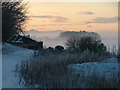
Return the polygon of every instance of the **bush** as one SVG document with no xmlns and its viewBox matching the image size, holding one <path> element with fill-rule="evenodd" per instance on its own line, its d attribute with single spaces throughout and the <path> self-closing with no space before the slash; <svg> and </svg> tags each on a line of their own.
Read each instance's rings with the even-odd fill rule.
<svg viewBox="0 0 120 90">
<path fill-rule="evenodd" d="M 55 47 L 55 50 L 62 51 L 64 50 L 64 47 L 59 45 Z"/>
<path fill-rule="evenodd" d="M 74 37 L 69 39 L 66 44 L 67 48 L 74 49 L 75 49 L 82 52 L 86 50 L 90 50 L 88 51 L 92 52 L 101 54 L 106 52 L 106 46 L 102 43 L 100 39 L 94 38 L 90 36 L 86 36 L 84 37 Z"/>
</svg>

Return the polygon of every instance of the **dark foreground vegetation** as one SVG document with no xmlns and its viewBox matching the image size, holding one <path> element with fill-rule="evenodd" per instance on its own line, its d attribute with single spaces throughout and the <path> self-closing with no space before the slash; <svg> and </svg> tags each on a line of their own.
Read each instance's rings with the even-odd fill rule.
<svg viewBox="0 0 120 90">
<path fill-rule="evenodd" d="M 78 80 L 77 76 L 72 75 L 68 70 L 68 65 L 73 64 L 78 64 L 86 62 L 91 62 L 100 61 L 107 57 L 105 56 L 99 56 L 98 54 L 92 53 L 92 55 L 89 51 L 85 51 L 80 54 L 78 53 L 72 53 L 69 51 L 61 52 L 53 51 L 43 50 L 36 53 L 36 51 L 33 56 L 30 60 L 23 61 L 21 64 L 16 66 L 16 71 L 18 71 L 20 76 L 21 82 L 22 84 L 22 82 L 26 85 L 31 86 L 32 84 L 32 86 L 36 85 L 36 84 L 41 86 L 43 88 L 47 87 L 50 88 L 58 88 L 63 87 L 61 88 L 70 87 L 80 87 L 79 85 L 77 86 L 75 85 L 79 82 L 76 82 L 77 78 Z"/>
<path fill-rule="evenodd" d="M 112 54 L 106 50 L 104 45 L 104 43 L 100 49 L 104 51 L 100 52 L 94 52 L 95 48 L 91 49 L 87 48 L 85 50 L 81 51 L 81 49 L 75 48 L 74 49 L 70 47 L 66 49 L 62 50 L 51 48 L 44 49 L 40 50 L 34 52 L 30 60 L 26 60 L 24 61 L 20 64 L 16 65 L 16 72 L 18 72 L 18 75 L 20 79 L 20 83 L 25 85 L 27 86 L 36 87 L 36 85 L 42 88 L 84 88 L 82 87 L 88 88 L 86 87 L 92 88 L 96 87 L 97 88 L 102 88 L 117 87 L 118 85 L 117 77 L 116 77 L 112 80 L 107 80 L 107 79 L 96 74 L 93 74 L 93 75 L 86 78 L 86 77 L 78 75 L 75 75 L 70 72 L 68 68 L 68 65 L 75 64 L 79 64 L 89 62 L 100 62 L 105 59 L 111 57 L 112 57 L 113 54 Z M 82 82 L 85 81 L 85 79 L 87 83 L 84 84 L 86 85 L 81 85 Z M 93 45 L 95 44 L 96 46 L 96 41 L 92 40 L 94 41 Z M 81 39 L 83 40 L 87 38 L 85 37 Z M 101 45 L 101 43 L 97 43 L 97 45 Z M 89 42 L 89 39 L 87 39 L 89 43 L 91 43 L 91 41 Z M 67 44 L 69 42 L 68 40 Z M 98 49 L 97 48 L 95 49 L 100 50 Z M 97 82 L 96 80 L 97 77 Z M 114 85 L 113 83 L 114 80 Z M 84 48 L 84 44 L 83 47 Z M 81 43 L 80 44 L 81 46 Z M 91 51 L 92 50 L 94 51 Z"/>
</svg>

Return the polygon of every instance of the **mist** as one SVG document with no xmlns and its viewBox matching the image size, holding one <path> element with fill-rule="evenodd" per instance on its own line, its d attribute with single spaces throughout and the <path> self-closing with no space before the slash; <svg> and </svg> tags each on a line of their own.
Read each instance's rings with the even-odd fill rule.
<svg viewBox="0 0 120 90">
<path fill-rule="evenodd" d="M 43 41 L 44 44 L 44 48 L 50 47 L 54 47 L 58 45 L 62 45 L 62 46 L 66 47 L 65 44 L 67 40 L 67 39 L 70 37 L 66 35 L 66 38 L 65 36 L 61 36 L 61 32 L 62 33 L 66 32 L 62 30 L 50 31 L 41 31 L 35 30 L 31 30 L 27 32 L 30 36 L 31 35 L 32 38 L 38 41 Z M 118 47 L 118 33 L 116 32 L 106 32 L 108 31 L 104 32 L 100 31 L 102 32 L 94 32 L 102 37 L 101 38 L 101 39 L 104 44 L 111 50 L 116 47 Z M 72 34 L 73 36 L 75 35 L 73 34 Z"/>
</svg>

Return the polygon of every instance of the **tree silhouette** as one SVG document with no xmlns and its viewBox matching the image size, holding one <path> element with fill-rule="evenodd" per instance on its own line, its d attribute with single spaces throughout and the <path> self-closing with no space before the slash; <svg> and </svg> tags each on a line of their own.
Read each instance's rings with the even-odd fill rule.
<svg viewBox="0 0 120 90">
<path fill-rule="evenodd" d="M 24 4 L 23 5 L 22 1 L 13 1 L 9 0 L 8 2 L 4 2 L 0 1 L 0 2 L 2 6 L 2 40 L 3 42 L 7 42 L 10 38 L 16 34 L 20 34 L 18 33 L 23 32 L 23 27 L 22 27 L 28 19 L 27 14 L 26 16 L 27 10 L 25 8 L 27 4 L 28 3 Z"/>
<path fill-rule="evenodd" d="M 86 50 L 90 50 L 88 51 L 96 53 L 102 54 L 100 53 L 106 52 L 106 46 L 102 43 L 100 39 L 95 38 L 88 36 L 84 36 L 86 37 L 77 37 L 71 38 L 67 41 L 66 45 L 69 49 L 70 48 L 81 51 L 82 52 Z"/>
</svg>

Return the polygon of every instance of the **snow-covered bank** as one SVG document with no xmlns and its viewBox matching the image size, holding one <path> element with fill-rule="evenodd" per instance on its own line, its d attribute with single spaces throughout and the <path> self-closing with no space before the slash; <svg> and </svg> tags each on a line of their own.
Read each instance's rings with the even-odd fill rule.
<svg viewBox="0 0 120 90">
<path fill-rule="evenodd" d="M 110 58 L 108 59 L 107 59 L 102 62 L 92 62 L 80 64 L 75 64 L 69 65 L 69 68 L 73 73 L 83 75 L 87 77 L 88 76 L 93 74 L 94 73 L 99 74 L 97 75 L 107 76 L 105 77 L 110 78 L 114 75 L 118 76 L 118 69 L 120 68 L 118 68 L 120 65 L 120 63 L 118 63 L 118 59 L 116 58 Z"/>
<path fill-rule="evenodd" d="M 1 90 L 2 86 L 2 43 L 0 43 L 0 90 Z"/>
<path fill-rule="evenodd" d="M 119 87 L 119 83 L 118 81 L 120 80 L 119 77 L 119 73 L 120 73 L 119 69 L 120 63 L 118 63 L 118 59 L 116 58 L 111 58 L 107 59 L 102 62 L 92 62 L 80 64 L 72 64 L 68 66 L 68 68 L 73 75 L 76 75 L 80 77 L 82 81 L 82 85 L 84 82 L 85 86 L 85 87 L 92 88 L 117 88 Z"/>
<path fill-rule="evenodd" d="M 0 52 L 0 90 L 1 90 L 2 86 L 2 54 Z"/>
<path fill-rule="evenodd" d="M 3 47 L 6 51 L 2 51 L 6 53 L 3 53 L 2 58 L 2 88 L 22 88 L 25 86 L 19 85 L 18 79 L 19 78 L 15 77 L 15 73 L 13 71 L 15 68 L 16 64 L 20 63 L 22 60 L 29 59 L 31 55 L 31 53 L 34 51 L 27 49 L 23 48 L 11 45 L 12 44 L 4 44 Z"/>
</svg>

